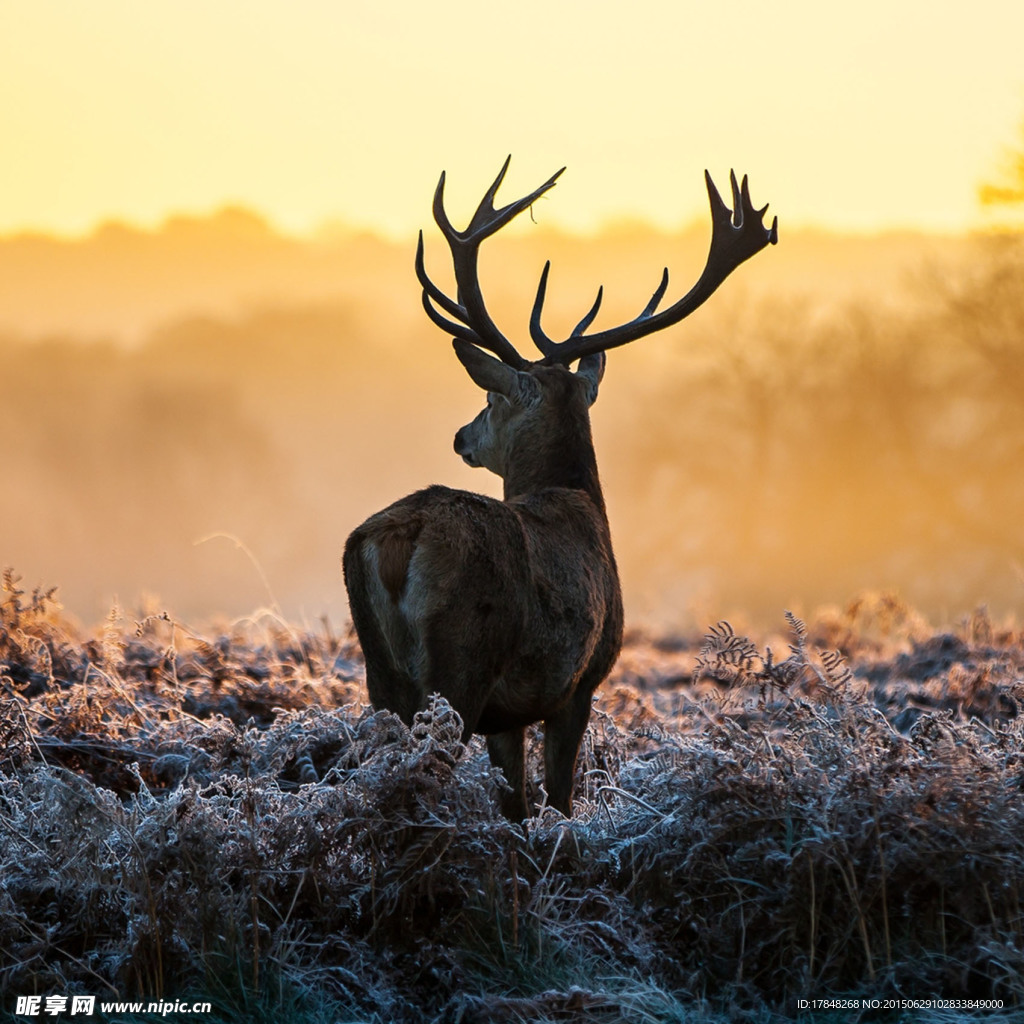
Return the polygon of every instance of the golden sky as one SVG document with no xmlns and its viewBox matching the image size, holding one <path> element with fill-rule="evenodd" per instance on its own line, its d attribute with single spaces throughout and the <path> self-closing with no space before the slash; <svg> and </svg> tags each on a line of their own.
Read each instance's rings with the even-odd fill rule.
<svg viewBox="0 0 1024 1024">
<path fill-rule="evenodd" d="M 1024 110 L 1024 4 L 1017 0 L 859 0 L 855 5 L 806 0 L 714 3 L 673 0 L 524 0 L 500 5 L 479 0 L 173 0 L 0 0 L 0 234 L 29 229 L 81 234 L 109 217 L 152 225 L 174 212 L 203 213 L 230 202 L 250 205 L 287 230 L 307 233 L 330 219 L 403 236 L 428 223 L 430 195 L 440 169 L 449 170 L 450 207 L 458 222 L 476 200 L 508 152 L 514 156 L 505 196 L 530 189 L 563 163 L 570 169 L 536 216 L 545 222 L 585 230 L 619 218 L 641 218 L 671 228 L 705 215 L 701 172 L 706 165 L 724 185 L 730 166 L 750 173 L 755 202 L 770 201 L 783 224 L 866 230 L 894 227 L 957 230 L 979 223 L 976 185 L 997 173 L 1003 148 L 1015 142 Z"/>
</svg>

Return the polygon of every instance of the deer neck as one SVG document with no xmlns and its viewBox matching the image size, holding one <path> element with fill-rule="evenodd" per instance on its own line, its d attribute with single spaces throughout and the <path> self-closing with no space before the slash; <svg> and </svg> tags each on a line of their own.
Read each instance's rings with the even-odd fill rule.
<svg viewBox="0 0 1024 1024">
<path fill-rule="evenodd" d="M 605 520 L 606 512 L 589 422 L 585 420 L 581 423 L 569 423 L 569 428 L 518 437 L 509 455 L 504 482 L 504 497 L 506 501 L 550 488 L 568 488 L 580 490 L 587 493 Z"/>
</svg>

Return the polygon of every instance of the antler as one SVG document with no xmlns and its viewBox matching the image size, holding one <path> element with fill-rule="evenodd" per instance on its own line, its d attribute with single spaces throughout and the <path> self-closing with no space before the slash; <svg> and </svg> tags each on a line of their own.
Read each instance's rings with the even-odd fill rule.
<svg viewBox="0 0 1024 1024">
<path fill-rule="evenodd" d="M 599 289 L 594 304 L 564 342 L 557 342 L 546 335 L 539 322 L 546 291 L 551 261 L 546 262 L 540 281 L 530 321 L 531 337 L 544 356 L 543 364 L 567 364 L 584 356 L 625 344 L 679 322 L 701 305 L 738 265 L 778 239 L 776 216 L 769 230 L 764 227 L 763 218 L 768 206 L 755 211 L 750 198 L 747 177 L 743 177 L 741 186 L 737 185 L 735 174 L 730 172 L 734 210 L 730 210 L 723 201 L 709 174 L 705 171 L 712 218 L 712 236 L 706 265 L 698 281 L 685 296 L 658 314 L 654 313 L 668 287 L 669 273 L 666 267 L 659 285 L 651 299 L 638 316 L 625 324 L 589 335 L 584 333 L 597 315 L 604 291 Z"/>
<path fill-rule="evenodd" d="M 704 171 L 712 218 L 712 237 L 704 270 L 690 292 L 660 313 L 655 312 L 668 287 L 669 273 L 665 268 L 660 284 L 640 314 L 625 324 L 589 335 L 585 333 L 600 309 L 604 288 L 599 288 L 595 302 L 564 342 L 555 342 L 542 329 L 540 321 L 551 263 L 545 263 L 530 320 L 530 335 L 544 357 L 540 363 L 566 365 L 582 357 L 631 342 L 681 321 L 707 300 L 734 269 L 768 245 L 778 242 L 777 216 L 769 229 L 762 224 L 768 205 L 757 211 L 751 202 L 746 175 L 739 186 L 734 172 L 729 172 L 734 208 L 726 206 L 708 172 Z M 481 242 L 504 226 L 554 185 L 565 169 L 560 169 L 532 193 L 497 210 L 492 203 L 509 167 L 509 156 L 464 231 L 454 229 L 443 207 L 445 175 L 442 171 L 433 199 L 433 215 L 451 250 L 457 287 L 457 300 L 453 300 L 432 283 L 425 271 L 423 233 L 419 234 L 415 266 L 422 289 L 423 306 L 431 320 L 448 333 L 490 351 L 518 370 L 530 365 L 496 326 L 485 307 L 478 276 L 478 253 Z M 450 317 L 443 316 L 434 303 Z"/>
<path fill-rule="evenodd" d="M 441 174 L 433 199 L 433 216 L 451 250 L 457 287 L 457 302 L 447 296 L 430 280 L 425 271 L 423 233 L 419 234 L 416 258 L 416 272 L 423 289 L 423 305 L 430 319 L 448 333 L 491 351 L 511 366 L 521 370 L 528 364 L 496 326 L 486 309 L 478 278 L 478 253 L 481 242 L 504 226 L 553 186 L 565 168 L 556 172 L 542 185 L 527 196 L 496 210 L 493 204 L 494 197 L 507 172 L 511 157 L 509 156 L 492 184 L 485 194 L 466 229 L 460 232 L 453 227 L 444 209 L 443 200 L 445 173 Z M 449 320 L 434 307 L 434 302 L 455 321 Z"/>
</svg>

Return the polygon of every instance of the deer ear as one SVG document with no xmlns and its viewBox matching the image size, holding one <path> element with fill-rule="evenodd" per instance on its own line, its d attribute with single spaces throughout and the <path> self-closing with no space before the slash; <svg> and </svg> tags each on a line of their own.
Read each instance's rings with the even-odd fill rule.
<svg viewBox="0 0 1024 1024">
<path fill-rule="evenodd" d="M 471 343 L 460 339 L 453 339 L 453 346 L 457 356 L 475 383 L 486 391 L 499 393 L 512 401 L 526 403 L 534 394 L 536 389 L 534 380 L 530 375 L 517 370 L 498 359 L 491 356 Z"/>
<path fill-rule="evenodd" d="M 603 350 L 581 358 L 576 373 L 577 377 L 585 382 L 588 405 L 592 405 L 596 400 L 600 383 L 604 374 L 606 363 L 606 354 Z"/>
<path fill-rule="evenodd" d="M 511 367 L 486 353 L 474 345 L 461 339 L 453 339 L 453 347 L 458 358 L 476 384 L 487 391 L 492 391 L 507 396 L 514 392 L 517 385 L 517 371 Z"/>
</svg>

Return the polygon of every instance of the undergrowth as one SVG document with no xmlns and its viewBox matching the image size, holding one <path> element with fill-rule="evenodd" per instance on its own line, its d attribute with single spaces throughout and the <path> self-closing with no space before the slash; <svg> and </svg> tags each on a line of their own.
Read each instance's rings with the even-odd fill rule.
<svg viewBox="0 0 1024 1024">
<path fill-rule="evenodd" d="M 571 821 L 546 808 L 525 824 L 507 822 L 497 810 L 502 785 L 479 740 L 463 749 L 458 716 L 439 698 L 407 729 L 393 714 L 364 707 L 361 658 L 355 638 L 331 630 L 299 631 L 268 615 L 218 630 L 195 631 L 162 612 L 130 618 L 117 608 L 96 635 L 83 636 L 62 616 L 54 591 L 27 593 L 8 571 L 0 605 L 0 992 L 8 1012 L 16 995 L 85 993 L 101 998 L 209 998 L 215 1019 L 398 1022 L 778 1020 L 798 1014 L 801 999 L 830 997 L 1001 1000 L 1006 1021 L 1024 1007 L 1024 717 L 1024 636 L 977 611 L 952 632 L 938 633 L 892 597 L 868 597 L 808 623 L 787 615 L 786 639 L 751 640 L 720 622 L 701 640 L 630 637 L 614 674 L 600 691 L 577 771 L 576 814 Z M 529 750 L 534 791 L 543 802 L 536 735 Z M 955 1019 L 921 1009 L 914 1019 Z"/>
</svg>

